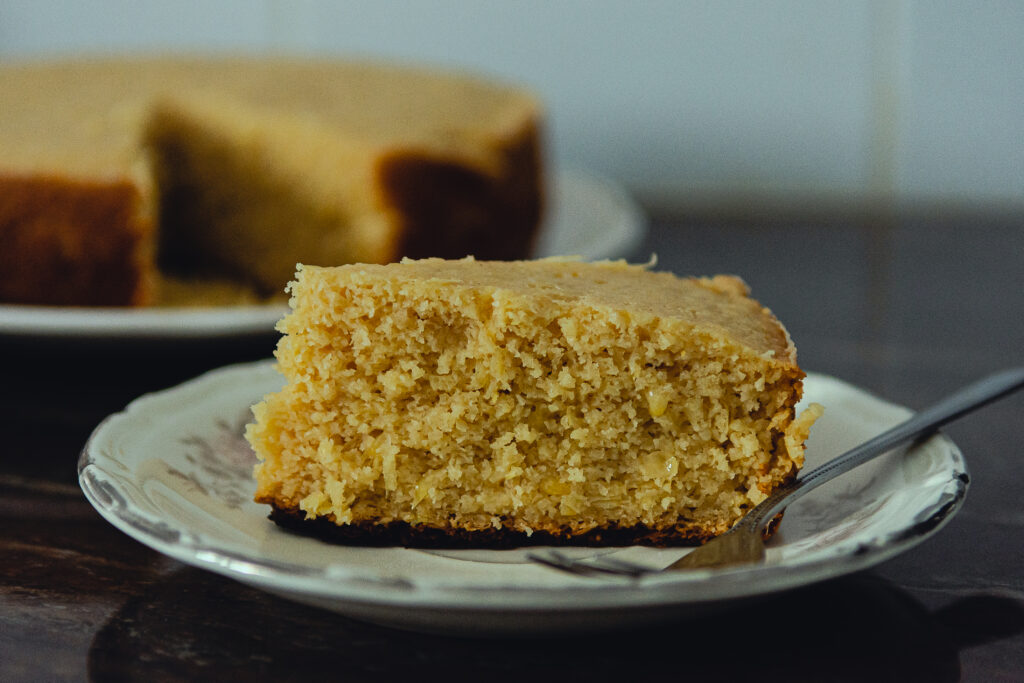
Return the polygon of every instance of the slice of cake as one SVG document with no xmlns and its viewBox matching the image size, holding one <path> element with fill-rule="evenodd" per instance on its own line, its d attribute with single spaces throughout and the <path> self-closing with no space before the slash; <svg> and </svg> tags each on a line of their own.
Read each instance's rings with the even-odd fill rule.
<svg viewBox="0 0 1024 683">
<path fill-rule="evenodd" d="M 162 270 L 176 275 L 229 277 L 259 294 L 280 293 L 297 263 L 391 262 L 405 256 L 520 258 L 528 256 L 541 213 L 540 109 L 536 100 L 524 90 L 461 74 L 375 63 L 251 58 L 125 58 L 4 64 L 0 73 L 0 301 L 37 304 L 126 305 L 161 301 Z"/>
<path fill-rule="evenodd" d="M 258 455 L 256 501 L 271 504 L 275 521 L 350 543 L 495 547 L 529 544 L 687 544 L 719 534 L 779 485 L 795 476 L 803 460 L 803 444 L 818 407 L 795 416 L 804 378 L 787 332 L 769 311 L 748 297 L 745 285 L 737 278 L 685 279 L 618 262 L 590 263 L 562 260 L 507 262 L 429 259 L 382 266 L 301 267 L 290 288 L 292 312 L 280 323 L 281 338 L 276 355 L 287 385 L 257 405 L 246 436 Z"/>
</svg>

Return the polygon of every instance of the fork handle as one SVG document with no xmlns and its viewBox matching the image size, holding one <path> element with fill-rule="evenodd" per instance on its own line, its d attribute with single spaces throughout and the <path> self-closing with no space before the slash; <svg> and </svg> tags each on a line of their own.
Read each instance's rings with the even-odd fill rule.
<svg viewBox="0 0 1024 683">
<path fill-rule="evenodd" d="M 935 404 L 919 412 L 904 422 L 810 471 L 777 490 L 748 513 L 737 525 L 749 526 L 760 529 L 785 507 L 820 485 L 897 447 L 928 433 L 966 414 L 1020 389 L 1024 384 L 1024 366 L 995 373 L 967 386 Z"/>
</svg>

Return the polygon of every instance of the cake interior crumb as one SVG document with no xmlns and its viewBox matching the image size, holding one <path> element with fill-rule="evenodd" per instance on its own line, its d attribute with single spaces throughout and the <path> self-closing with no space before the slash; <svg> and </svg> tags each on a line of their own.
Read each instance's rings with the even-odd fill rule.
<svg viewBox="0 0 1024 683">
<path fill-rule="evenodd" d="M 645 313 L 643 305 L 631 312 L 583 294 L 589 283 L 563 286 L 574 277 L 557 264 L 525 271 L 518 287 L 488 287 L 446 277 L 385 277 L 382 270 L 330 275 L 330 269 L 303 269 L 292 289 L 294 313 L 284 320 L 277 358 L 288 385 L 254 408 L 256 420 L 246 434 L 260 455 L 257 499 L 343 524 L 370 520 L 466 530 L 501 528 L 530 534 L 538 530 L 578 534 L 608 525 L 682 531 L 707 536 L 721 533 L 802 465 L 803 444 L 817 408 L 794 420 L 802 375 L 793 364 L 767 358 L 718 334 Z M 595 271 L 582 264 L 584 277 L 627 288 L 640 269 L 609 266 Z M 719 286 L 719 302 L 738 295 Z"/>
</svg>

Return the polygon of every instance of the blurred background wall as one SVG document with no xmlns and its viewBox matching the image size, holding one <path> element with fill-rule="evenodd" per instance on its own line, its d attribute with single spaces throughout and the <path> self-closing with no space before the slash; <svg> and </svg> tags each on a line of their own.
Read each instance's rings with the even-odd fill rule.
<svg viewBox="0 0 1024 683">
<path fill-rule="evenodd" d="M 1024 209 L 1024 3 L 1007 1 L 968 2 L 909 0 L 644 1 L 590 0 L 254 0 L 100 1 L 0 0 L 0 60 L 60 54 L 178 51 L 279 53 L 382 57 L 460 67 L 532 86 L 547 104 L 552 161 L 582 168 L 619 180 L 655 214 L 713 210 L 751 212 L 919 206 Z"/>
</svg>

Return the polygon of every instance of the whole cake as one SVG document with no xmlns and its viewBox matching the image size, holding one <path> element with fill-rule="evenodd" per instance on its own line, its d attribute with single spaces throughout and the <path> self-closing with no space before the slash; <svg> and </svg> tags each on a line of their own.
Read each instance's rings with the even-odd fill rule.
<svg viewBox="0 0 1024 683">
<path fill-rule="evenodd" d="M 0 295 L 3 302 L 75 305 L 139 305 L 161 300 L 165 275 L 227 279 L 257 294 L 279 293 L 299 263 L 389 262 L 404 256 L 526 258 L 541 216 L 541 178 L 538 102 L 523 90 L 457 74 L 384 64 L 276 59 L 182 58 L 124 59 L 8 63 L 0 67 Z"/>
<path fill-rule="evenodd" d="M 787 331 L 735 278 L 687 279 L 619 262 L 586 263 L 568 260 L 488 262 L 468 259 L 302 268 L 290 286 L 292 312 L 281 321 L 277 360 L 287 384 L 253 408 L 255 419 L 245 434 L 258 456 L 256 501 L 271 504 L 273 520 L 343 542 L 434 547 L 503 547 L 527 544 L 690 544 L 720 534 L 779 485 L 795 476 L 803 460 L 804 439 L 821 409 L 814 405 L 796 417 L 803 376 Z"/>
</svg>

